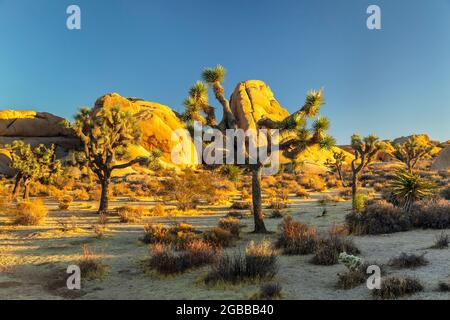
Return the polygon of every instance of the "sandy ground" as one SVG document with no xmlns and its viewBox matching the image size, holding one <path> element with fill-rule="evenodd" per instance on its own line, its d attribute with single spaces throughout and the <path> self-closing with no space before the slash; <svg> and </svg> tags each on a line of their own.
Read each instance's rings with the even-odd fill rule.
<svg viewBox="0 0 450 320">
<path fill-rule="evenodd" d="M 111 218 L 108 225 L 109 231 L 104 239 L 97 239 L 91 227 L 98 219 L 90 203 L 75 203 L 69 211 L 58 211 L 54 203 L 48 202 L 50 212 L 45 225 L 37 227 L 12 227 L 8 225 L 8 217 L 0 213 L 0 299 L 246 299 L 259 290 L 259 284 L 212 288 L 206 288 L 199 283 L 199 279 L 208 271 L 209 267 L 194 270 L 178 276 L 165 277 L 143 272 L 142 263 L 148 256 L 148 247 L 139 241 L 143 233 L 143 224 L 151 221 L 191 223 L 195 228 L 203 230 L 216 224 L 228 211 L 225 207 L 208 208 L 209 214 L 204 216 L 168 218 L 148 218 L 137 224 L 120 224 L 116 218 Z M 439 250 L 429 249 L 440 230 L 418 230 L 389 235 L 354 237 L 355 244 L 362 250 L 361 257 L 385 265 L 389 259 L 403 252 L 420 254 L 425 252 L 430 265 L 413 270 L 409 269 L 399 270 L 387 268 L 388 275 L 407 275 L 416 277 L 426 286 L 424 291 L 407 299 L 450 299 L 450 294 L 436 291 L 439 281 L 450 281 L 450 249 Z M 310 256 L 279 256 L 279 270 L 276 280 L 282 284 L 284 299 L 372 299 L 365 285 L 349 290 L 336 290 L 337 274 L 346 270 L 343 265 L 317 266 L 309 263 Z M 105 279 L 82 282 L 82 290 L 72 291 L 65 288 L 66 267 L 77 262 L 81 256 L 81 246 L 88 242 L 109 267 Z M 315 195 L 311 200 L 292 199 L 287 212 L 295 218 L 316 226 L 323 233 L 334 223 L 342 223 L 350 205 L 346 202 L 327 205 L 328 215 L 322 218 L 317 217 L 324 210 L 316 201 L 319 195 Z M 275 242 L 275 234 L 262 236 L 250 234 L 253 224 L 251 219 L 243 219 L 244 228 L 242 238 L 235 247 L 226 250 L 242 250 L 250 240 L 259 240 L 265 238 Z M 75 215 L 77 224 L 84 231 L 77 233 L 65 233 L 59 230 L 62 222 Z M 276 231 L 281 219 L 265 219 L 268 229 Z M 148 202 L 138 202 L 131 205 L 152 205 Z M 118 202 L 111 205 L 123 204 Z"/>
</svg>

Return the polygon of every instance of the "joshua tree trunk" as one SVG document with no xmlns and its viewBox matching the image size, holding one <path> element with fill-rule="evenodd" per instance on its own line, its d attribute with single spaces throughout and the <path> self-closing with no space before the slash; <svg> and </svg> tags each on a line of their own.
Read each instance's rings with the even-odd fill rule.
<svg viewBox="0 0 450 320">
<path fill-rule="evenodd" d="M 110 178 L 110 174 L 106 173 L 103 180 L 101 182 L 101 194 L 100 203 L 98 211 L 99 214 L 103 214 L 107 212 L 109 204 L 109 192 Z"/>
<path fill-rule="evenodd" d="M 343 187 L 346 187 L 347 186 L 345 180 L 344 180 L 341 168 L 337 168 L 338 176 L 340 180 L 342 183 Z"/>
<path fill-rule="evenodd" d="M 25 200 L 29 200 L 29 185 L 30 181 L 28 180 L 24 180 L 24 188 L 23 199 Z"/>
<path fill-rule="evenodd" d="M 358 187 L 358 178 L 357 174 L 353 174 L 352 181 L 352 207 L 354 207 L 355 201 L 356 196 Z"/>
<path fill-rule="evenodd" d="M 18 197 L 20 189 L 20 183 L 22 179 L 22 175 L 20 174 L 19 173 L 16 177 L 14 187 L 12 193 L 13 200 L 14 199 L 16 199 Z"/>
<path fill-rule="evenodd" d="M 268 233 L 264 223 L 262 211 L 261 183 L 261 179 L 262 167 L 261 165 L 256 165 L 252 167 L 252 196 L 253 208 L 254 222 L 255 226 L 254 233 Z"/>
</svg>

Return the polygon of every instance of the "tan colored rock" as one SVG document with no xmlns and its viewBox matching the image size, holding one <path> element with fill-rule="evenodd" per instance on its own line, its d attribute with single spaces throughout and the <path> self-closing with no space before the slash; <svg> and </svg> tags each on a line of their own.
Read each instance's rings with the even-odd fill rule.
<svg viewBox="0 0 450 320">
<path fill-rule="evenodd" d="M 6 110 L 2 110 L 0 113 L 0 136 L 15 137 L 44 137 L 67 136 L 73 136 L 73 131 L 70 129 L 65 127 L 62 123 L 64 119 L 49 113 L 43 112 L 26 111 Z"/>
<path fill-rule="evenodd" d="M 248 80 L 238 84 L 233 93 L 230 100 L 230 106 L 234 115 L 235 115 L 239 128 L 246 130 L 250 128 L 254 129 L 258 121 L 263 118 L 268 118 L 272 120 L 277 121 L 284 119 L 289 115 L 289 112 L 281 106 L 275 98 L 270 88 L 263 81 L 257 80 Z"/>
<path fill-rule="evenodd" d="M 123 110 L 127 110 L 133 114 L 139 121 L 143 136 L 141 143 L 146 152 L 156 148 L 162 151 L 162 160 L 167 164 L 173 164 L 171 157 L 172 150 L 177 147 L 181 140 L 186 141 L 189 152 L 178 151 L 178 156 L 182 163 L 191 165 L 194 164 L 195 155 L 194 151 L 195 149 L 191 138 L 187 132 L 183 133 L 182 130 L 186 129 L 184 124 L 170 108 L 164 105 L 154 102 L 150 102 L 139 99 L 123 97 L 116 93 L 110 93 L 101 97 L 96 101 L 94 110 L 98 110 L 102 108 L 109 108 L 117 106 Z M 181 134 L 179 139 L 172 141 L 172 135 L 175 130 Z"/>
<path fill-rule="evenodd" d="M 450 170 L 450 146 L 447 146 L 441 150 L 436 158 L 432 164 L 431 169 L 439 171 L 440 170 Z"/>
</svg>

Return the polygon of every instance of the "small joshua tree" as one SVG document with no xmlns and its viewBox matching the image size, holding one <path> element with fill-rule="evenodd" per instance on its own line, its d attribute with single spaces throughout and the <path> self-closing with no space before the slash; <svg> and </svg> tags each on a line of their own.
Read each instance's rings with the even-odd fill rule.
<svg viewBox="0 0 450 320">
<path fill-rule="evenodd" d="M 280 131 L 281 140 L 278 147 L 287 158 L 294 159 L 303 151 L 310 146 L 317 145 L 328 147 L 334 144 L 334 139 L 326 134 L 329 124 L 328 118 L 318 117 L 311 127 L 307 127 L 307 121 L 317 116 L 320 108 L 323 104 L 323 90 L 309 92 L 303 106 L 296 112 L 280 121 L 275 121 L 265 118 L 258 121 L 256 130 L 259 135 L 259 129 L 276 129 Z M 190 90 L 188 98 L 184 102 L 186 112 L 182 115 L 186 122 L 197 121 L 210 127 L 219 130 L 225 135 L 227 129 L 238 129 L 237 120 L 230 107 L 230 103 L 225 95 L 222 83 L 225 79 L 226 69 L 219 65 L 214 68 L 208 68 L 204 70 L 202 75 L 204 82 L 198 80 Z M 252 172 L 252 206 L 255 228 L 254 233 L 266 233 L 267 231 L 263 220 L 261 188 L 261 177 L 264 164 L 259 158 L 257 163 L 243 165 Z M 212 87 L 216 98 L 222 106 L 223 116 L 222 121 L 218 124 L 215 115 L 215 109 L 208 103 L 208 86 Z"/>
<path fill-rule="evenodd" d="M 343 176 L 343 168 L 342 168 L 344 164 L 346 159 L 346 154 L 342 151 L 333 151 L 333 159 L 328 159 L 325 163 L 325 165 L 331 169 L 331 171 L 338 174 L 338 177 L 342 183 L 342 184 L 345 188 L 346 184 L 346 183 Z"/>
<path fill-rule="evenodd" d="M 359 176 L 363 169 L 367 167 L 374 159 L 377 153 L 381 150 L 382 146 L 378 139 L 378 137 L 374 135 L 368 135 L 362 139 L 358 134 L 354 134 L 351 138 L 351 146 L 354 151 L 355 156 L 351 163 L 352 177 L 352 202 L 355 203 L 355 199 L 358 191 Z"/>
<path fill-rule="evenodd" d="M 117 169 L 123 169 L 131 166 L 135 164 L 147 165 L 151 162 L 157 160 L 144 157 L 139 157 L 118 165 L 117 160 L 124 156 L 126 147 L 131 144 L 138 143 L 141 137 L 141 132 L 136 118 L 128 112 L 121 111 L 119 107 L 114 107 L 109 109 L 104 108 L 99 111 L 92 110 L 87 108 L 82 108 L 75 117 L 74 129 L 82 141 L 84 146 L 84 152 L 85 160 L 90 169 L 95 173 L 99 180 L 101 185 L 101 195 L 98 213 L 102 214 L 108 211 L 108 193 L 111 180 L 112 172 Z"/>
<path fill-rule="evenodd" d="M 11 167 L 17 171 L 15 178 L 15 182 L 12 194 L 14 199 L 18 196 L 20 188 L 20 184 L 23 183 L 24 189 L 23 196 L 24 200 L 29 198 L 29 184 L 38 180 L 48 180 L 53 176 L 59 173 L 61 166 L 60 161 L 55 159 L 55 149 L 53 144 L 48 148 L 41 144 L 33 148 L 29 145 L 20 140 L 15 140 L 12 144 L 7 146 L 11 156 Z"/>
<path fill-rule="evenodd" d="M 403 206 L 404 211 L 410 213 L 413 203 L 419 200 L 427 197 L 432 196 L 433 192 L 436 188 L 434 184 L 427 181 L 415 173 L 410 172 L 406 170 L 400 170 L 396 172 L 393 180 L 390 184 L 393 194 L 399 201 Z"/>
<path fill-rule="evenodd" d="M 398 144 L 394 146 L 395 150 L 393 153 L 396 159 L 404 163 L 408 171 L 412 173 L 419 160 L 426 158 L 430 156 L 430 153 L 433 148 L 433 145 L 428 145 L 420 140 L 415 134 L 402 144 Z"/>
</svg>

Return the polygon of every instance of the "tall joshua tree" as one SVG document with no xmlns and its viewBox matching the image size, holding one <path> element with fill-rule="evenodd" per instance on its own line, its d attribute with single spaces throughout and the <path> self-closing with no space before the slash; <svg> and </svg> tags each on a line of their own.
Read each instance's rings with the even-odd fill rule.
<svg viewBox="0 0 450 320">
<path fill-rule="evenodd" d="M 338 177 L 342 183 L 342 184 L 345 188 L 346 184 L 346 183 L 343 176 L 342 168 L 344 164 L 346 159 L 346 154 L 342 151 L 333 151 L 333 159 L 328 159 L 325 163 L 325 165 L 331 169 L 334 172 L 338 174 Z"/>
<path fill-rule="evenodd" d="M 33 148 L 30 144 L 27 144 L 20 140 L 15 140 L 11 145 L 7 145 L 11 156 L 11 167 L 17 171 L 15 178 L 15 184 L 12 192 L 13 198 L 17 198 L 20 190 L 20 185 L 23 184 L 24 188 L 23 196 L 24 200 L 29 198 L 29 187 L 31 182 L 43 179 L 49 179 L 53 176 L 59 173 L 61 166 L 60 161 L 55 159 L 55 149 L 53 144 L 48 148 L 41 144 Z"/>
<path fill-rule="evenodd" d="M 326 134 L 330 122 L 324 117 L 318 117 L 311 127 L 307 127 L 307 121 L 316 117 L 320 108 L 323 104 L 323 90 L 309 92 L 303 106 L 296 112 L 280 121 L 275 121 L 265 118 L 258 121 L 256 130 L 263 129 L 276 129 L 280 131 L 281 140 L 279 144 L 279 148 L 285 156 L 294 159 L 300 153 L 312 145 L 319 145 L 323 147 L 330 147 L 335 141 Z M 212 68 L 208 68 L 203 71 L 202 77 L 204 82 L 199 81 L 190 89 L 188 98 L 184 102 L 186 111 L 183 116 L 186 121 L 198 121 L 222 132 L 224 136 L 227 129 L 238 129 L 236 118 L 231 109 L 229 101 L 226 97 L 222 83 L 225 79 L 226 71 L 221 65 Z M 266 233 L 267 231 L 263 220 L 261 194 L 261 177 L 264 164 L 259 158 L 256 164 L 244 164 L 252 173 L 252 198 L 255 233 Z M 213 88 L 214 95 L 222 106 L 223 116 L 222 120 L 218 124 L 215 115 L 215 109 L 208 102 L 208 90 L 209 86 Z"/>
<path fill-rule="evenodd" d="M 90 169 L 95 173 L 99 180 L 101 185 L 101 195 L 98 213 L 105 213 L 108 209 L 109 200 L 108 195 L 109 188 L 111 181 L 112 172 L 117 169 L 123 169 L 136 164 L 144 165 L 149 164 L 150 159 L 146 157 L 138 157 L 127 162 L 119 164 L 117 162 L 124 153 L 125 148 L 129 145 L 138 143 L 141 137 L 141 132 L 139 126 L 135 117 L 128 112 L 121 111 L 119 107 L 114 107 L 109 109 L 104 108 L 97 112 L 88 108 L 83 108 L 76 114 L 74 128 L 77 134 L 83 142 L 85 160 Z"/>
<path fill-rule="evenodd" d="M 374 159 L 377 153 L 381 150 L 382 146 L 378 139 L 378 137 L 374 135 L 369 135 L 363 138 L 361 138 L 359 134 L 354 134 L 351 138 L 351 146 L 354 152 L 355 156 L 351 163 L 352 175 L 352 195 L 353 203 L 355 203 L 355 198 L 358 190 L 359 176 L 363 169 L 367 167 Z"/>
<path fill-rule="evenodd" d="M 429 157 L 430 153 L 433 148 L 433 146 L 420 141 L 420 140 L 415 134 L 406 141 L 402 144 L 398 144 L 394 146 L 395 150 L 393 154 L 397 159 L 405 164 L 408 172 L 412 173 L 419 160 Z"/>
</svg>

